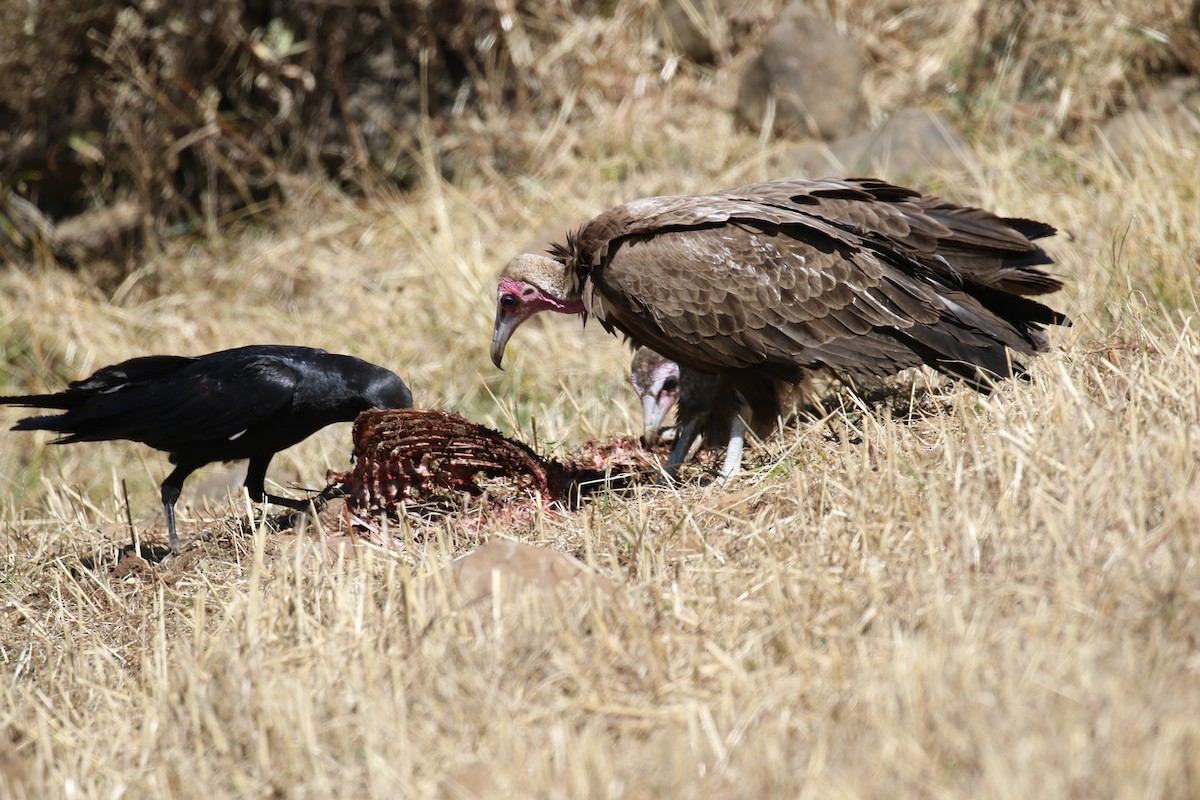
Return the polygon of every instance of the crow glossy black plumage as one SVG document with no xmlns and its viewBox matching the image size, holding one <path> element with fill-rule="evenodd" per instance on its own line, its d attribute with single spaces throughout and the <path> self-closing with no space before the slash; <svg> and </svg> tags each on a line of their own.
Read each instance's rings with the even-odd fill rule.
<svg viewBox="0 0 1200 800">
<path fill-rule="evenodd" d="M 161 496 L 167 518 L 170 549 L 178 552 L 174 507 L 186 477 L 211 462 L 250 459 L 245 484 L 252 500 L 303 510 L 311 502 L 265 494 L 264 480 L 272 456 L 330 424 L 354 419 L 359 412 L 372 408 L 409 408 L 412 404 L 411 392 L 399 377 L 387 369 L 350 356 L 304 347 L 258 344 L 195 357 L 158 355 L 137 358 L 104 368 L 54 394 L 2 397 L 0 403 L 26 407 L 64 410 L 62 414 L 21 419 L 12 430 L 45 430 L 63 434 L 55 444 L 125 439 L 140 442 L 167 453 L 175 468 L 161 485 Z"/>
</svg>

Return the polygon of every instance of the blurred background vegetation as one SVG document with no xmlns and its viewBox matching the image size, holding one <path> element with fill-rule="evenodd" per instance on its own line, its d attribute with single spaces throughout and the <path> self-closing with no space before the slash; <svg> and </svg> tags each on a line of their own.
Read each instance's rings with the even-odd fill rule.
<svg viewBox="0 0 1200 800">
<path fill-rule="evenodd" d="M 315 178 L 331 180 L 352 194 L 414 185 L 421 177 L 423 152 L 444 177 L 516 175 L 533 168 L 547 149 L 547 135 L 610 113 L 626 98 L 660 89 L 683 71 L 698 76 L 700 87 L 725 71 L 741 70 L 786 5 L 778 0 L 463 0 L 367 2 L 352 0 L 204 0 L 113 2 L 94 0 L 0 0 L 0 164 L 0 257 L 84 261 L 99 257 L 128 261 L 144 247 L 178 235 L 214 234 L 239 220 L 271 213 Z M 927 2 L 829 0 L 804 4 L 860 47 L 867 65 L 863 89 L 867 114 L 876 121 L 905 105 L 933 106 L 970 136 L 982 130 L 1015 136 L 1085 139 L 1107 119 L 1136 104 L 1149 86 L 1200 69 L 1197 6 L 1171 0 Z"/>
</svg>

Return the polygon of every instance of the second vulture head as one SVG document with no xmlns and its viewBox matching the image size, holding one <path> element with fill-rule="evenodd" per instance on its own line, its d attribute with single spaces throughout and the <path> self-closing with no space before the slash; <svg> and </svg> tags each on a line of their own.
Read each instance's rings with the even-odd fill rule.
<svg viewBox="0 0 1200 800">
<path fill-rule="evenodd" d="M 639 346 L 634 352 L 631 368 L 631 383 L 641 402 L 643 421 L 643 432 L 640 440 L 644 447 L 651 447 L 659 443 L 661 436 L 660 432 L 667 415 L 680 399 L 680 369 L 678 364 L 665 358 L 649 348 Z"/>
</svg>

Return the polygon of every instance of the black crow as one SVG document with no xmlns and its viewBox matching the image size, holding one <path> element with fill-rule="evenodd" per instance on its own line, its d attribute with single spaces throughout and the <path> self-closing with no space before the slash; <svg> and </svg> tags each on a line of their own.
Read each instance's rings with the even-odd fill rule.
<svg viewBox="0 0 1200 800">
<path fill-rule="evenodd" d="M 171 551 L 178 552 L 174 507 L 186 478 L 197 469 L 211 462 L 250 459 L 245 484 L 252 500 L 303 510 L 311 502 L 265 494 L 265 474 L 273 455 L 332 423 L 352 420 L 362 411 L 372 408 L 411 408 L 412 396 L 404 382 L 391 371 L 354 357 L 306 347 L 257 344 L 196 357 L 159 355 L 136 358 L 102 369 L 56 394 L 0 397 L 0 403 L 36 408 L 63 409 L 66 413 L 22 419 L 11 430 L 46 430 L 64 434 L 55 444 L 124 439 L 141 442 L 168 454 L 175 468 L 160 485 Z"/>
</svg>

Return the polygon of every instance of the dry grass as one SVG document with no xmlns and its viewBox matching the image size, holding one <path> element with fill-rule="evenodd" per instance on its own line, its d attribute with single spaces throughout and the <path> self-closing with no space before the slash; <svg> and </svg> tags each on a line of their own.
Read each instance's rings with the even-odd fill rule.
<svg viewBox="0 0 1200 800">
<path fill-rule="evenodd" d="M 212 535 L 158 568 L 82 569 L 96 542 L 127 540 L 122 480 L 140 532 L 162 528 L 155 494 L 166 460 L 135 445 L 103 444 L 54 449 L 37 437 L 11 434 L 0 454 L 4 570 L 0 614 L 0 786 L 42 797 L 356 796 L 731 797 L 796 796 L 1183 797 L 1200 795 L 1200 478 L 1200 333 L 1196 245 L 1200 156 L 1194 142 L 1154 142 L 1137 161 L 1115 164 L 1095 152 L 1037 134 L 977 136 L 980 170 L 971 180 L 932 184 L 957 198 L 1053 222 L 1066 233 L 1051 245 L 1069 285 L 1058 302 L 1075 320 L 1025 382 L 985 399 L 957 387 L 904 413 L 844 404 L 823 425 L 787 430 L 755 448 L 755 469 L 730 490 L 691 488 L 598 499 L 576 514 L 543 515 L 526 527 L 448 525 L 390 549 L 238 529 L 245 505 L 210 487 L 216 504 L 184 513 L 186 533 Z M 493 274 L 508 256 L 615 201 L 640 194 L 709 189 L 773 175 L 777 150 L 738 131 L 711 96 L 728 96 L 727 79 L 684 74 L 619 104 L 584 128 L 561 120 L 533 136 L 521 177 L 498 169 L 360 205 L 316 187 L 271 230 L 252 230 L 152 257 L 110 297 L 92 288 L 85 274 L 7 269 L 0 278 L 9 391 L 55 387 L 100 365 L 145 352 L 200 352 L 252 342 L 295 342 L 355 353 L 395 368 L 412 383 L 419 405 L 445 407 L 528 438 L 533 417 L 547 450 L 635 428 L 622 344 L 568 320 L 529 324 L 514 337 L 504 374 L 488 362 Z M 447 562 L 495 534 L 577 555 L 612 581 L 612 592 L 577 587 L 558 594 L 507 590 L 501 603 L 464 606 L 444 577 Z M 331 429 L 278 458 L 274 480 L 308 486 L 347 464 L 348 425 Z M 899 385 L 945 384 L 921 374 Z"/>
</svg>

